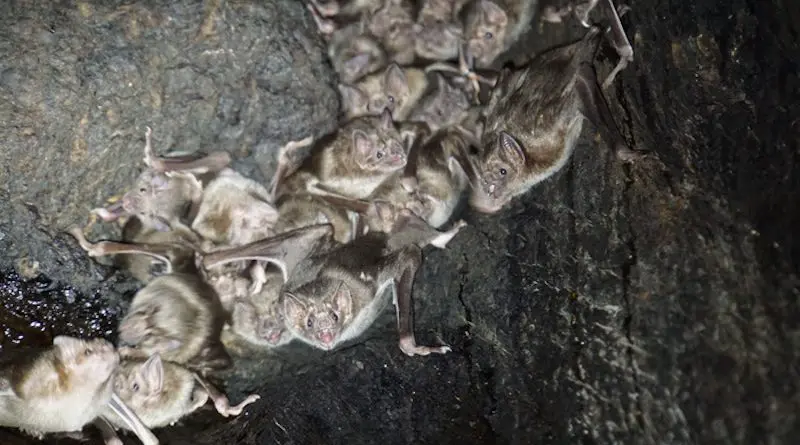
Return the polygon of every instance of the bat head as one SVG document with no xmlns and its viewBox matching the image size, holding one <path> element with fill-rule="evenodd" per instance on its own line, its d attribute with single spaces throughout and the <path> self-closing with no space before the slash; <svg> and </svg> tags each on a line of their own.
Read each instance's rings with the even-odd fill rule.
<svg viewBox="0 0 800 445">
<path fill-rule="evenodd" d="M 337 345 L 340 334 L 352 319 L 352 310 L 353 302 L 349 287 L 343 281 L 330 279 L 320 279 L 315 287 L 318 292 L 309 292 L 310 295 L 322 295 L 322 297 L 308 297 L 303 290 L 313 290 L 308 288 L 304 289 L 295 293 L 285 293 L 283 306 L 287 324 L 300 339 L 313 346 L 323 350 L 331 350 Z"/>
<path fill-rule="evenodd" d="M 473 162 L 477 176 L 477 184 L 473 185 L 470 197 L 470 205 L 478 211 L 491 214 L 499 211 L 508 203 L 518 190 L 526 160 L 525 154 L 521 146 L 514 137 L 501 130 L 492 141 L 490 135 L 489 143 L 484 145 L 488 147 L 483 156 Z"/>
<path fill-rule="evenodd" d="M 465 36 L 467 43 L 467 53 L 474 58 L 476 64 L 480 67 L 487 67 L 504 51 L 504 42 L 508 24 L 508 17 L 505 11 L 495 2 L 488 0 L 478 0 L 469 6 L 470 10 L 465 23 Z"/>
</svg>

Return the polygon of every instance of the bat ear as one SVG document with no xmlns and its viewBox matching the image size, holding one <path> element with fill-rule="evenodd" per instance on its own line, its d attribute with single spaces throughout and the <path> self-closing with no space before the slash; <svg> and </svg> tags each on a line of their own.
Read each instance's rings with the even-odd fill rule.
<svg viewBox="0 0 800 445">
<path fill-rule="evenodd" d="M 397 63 L 393 63 L 389 65 L 384 74 L 384 88 L 389 91 L 395 92 L 397 94 L 409 94 L 409 89 L 408 80 L 406 75 Z"/>
<path fill-rule="evenodd" d="M 163 389 L 164 369 L 161 357 L 158 353 L 153 353 L 139 369 L 139 374 L 146 383 L 150 394 L 156 394 L 161 393 Z"/>
<path fill-rule="evenodd" d="M 393 128 L 394 126 L 393 118 L 391 110 L 388 108 L 384 108 L 384 109 L 381 115 L 382 124 L 384 129 L 389 130 Z"/>
<path fill-rule="evenodd" d="M 353 146 L 360 159 L 364 159 L 369 157 L 373 151 L 373 145 L 366 133 L 360 130 L 354 130 L 352 134 L 352 140 Z"/>
<path fill-rule="evenodd" d="M 284 313 L 286 318 L 290 320 L 295 320 L 299 318 L 303 317 L 306 311 L 306 305 L 299 300 L 294 294 L 286 292 L 284 295 Z"/>
<path fill-rule="evenodd" d="M 496 24 L 502 27 L 507 23 L 508 19 L 505 11 L 492 1 L 482 1 L 479 6 L 484 17 L 488 23 Z"/>
<path fill-rule="evenodd" d="M 55 337 L 53 340 L 53 344 L 56 348 L 56 353 L 60 360 L 66 362 L 73 361 L 76 356 L 86 347 L 85 341 L 74 337 L 60 335 Z"/>
<path fill-rule="evenodd" d="M 345 73 L 348 73 L 348 77 L 352 78 L 356 75 L 354 74 L 363 71 L 369 63 L 370 55 L 365 53 L 360 53 L 346 60 L 344 63 L 343 69 Z"/>
<path fill-rule="evenodd" d="M 340 83 L 338 85 L 338 89 L 342 99 L 342 107 L 345 111 L 353 109 L 362 109 L 366 107 L 368 103 L 368 97 L 362 90 L 357 87 Z"/>
<path fill-rule="evenodd" d="M 521 165 L 525 163 L 525 156 L 521 147 L 514 137 L 504 131 L 500 131 L 499 138 L 500 152 L 503 157 L 515 165 Z"/>
<path fill-rule="evenodd" d="M 339 286 L 335 293 L 333 297 L 333 305 L 340 313 L 350 315 L 352 311 L 352 298 L 350 290 L 348 286 L 343 282 Z"/>
</svg>

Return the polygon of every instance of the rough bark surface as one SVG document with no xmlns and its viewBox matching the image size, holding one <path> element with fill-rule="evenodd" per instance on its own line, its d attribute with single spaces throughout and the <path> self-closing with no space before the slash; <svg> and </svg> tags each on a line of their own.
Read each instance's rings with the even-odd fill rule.
<svg viewBox="0 0 800 445">
<path fill-rule="evenodd" d="M 448 342 L 455 351 L 444 356 L 409 358 L 400 353 L 391 312 L 358 344 L 335 353 L 319 354 L 297 345 L 275 354 L 246 354 L 225 381 L 234 402 L 253 389 L 263 397 L 238 418 L 222 419 L 209 406 L 177 427 L 156 432 L 167 444 L 404 444 L 408 443 L 509 444 L 790 444 L 800 435 L 798 284 L 800 179 L 792 173 L 800 155 L 799 6 L 792 2 L 640 0 L 623 19 L 637 58 L 608 94 L 613 109 L 631 143 L 656 155 L 629 167 L 618 163 L 588 127 L 567 168 L 491 218 L 464 211 L 469 224 L 444 251 L 428 250 L 415 286 L 416 330 L 420 342 Z M 0 217 L 6 265 L 25 254 L 68 272 L 66 283 L 89 286 L 97 277 L 72 244 L 51 236 L 57 224 L 82 218 L 83 212 L 130 181 L 138 171 L 142 124 L 154 125 L 160 148 L 224 146 L 248 161 L 247 150 L 269 155 L 276 144 L 331 123 L 319 101 L 299 98 L 328 94 L 330 78 L 309 19 L 294 2 L 274 1 L 258 7 L 246 3 L 218 3 L 213 34 L 228 36 L 210 47 L 213 37 L 175 50 L 174 38 L 193 39 L 215 3 L 181 2 L 170 11 L 142 6 L 102 10 L 79 4 L 53 12 L 20 7 L 7 11 L 1 77 L 4 135 L 4 213 Z M 239 52 L 276 59 L 279 67 L 298 66 L 287 79 L 324 91 L 301 97 L 295 83 L 281 83 L 281 69 L 246 70 Z M 84 310 L 71 329 L 112 335 L 115 311 Z M 57 287 L 43 294 L 67 308 L 100 307 L 96 300 Z M 566 40 L 558 25 L 544 25 L 528 42 L 532 51 Z M 21 288 L 47 287 L 46 279 L 21 285 L 7 279 L 5 301 L 23 300 Z M 34 443 L 15 433 L 0 432 L 3 443 Z M 38 47 L 39 56 L 25 56 L 14 42 Z M 266 38 L 284 27 L 298 36 Z M 30 311 L 19 316 L 17 330 L 33 319 Z M 45 318 L 39 330 L 46 333 L 54 321 Z M 215 76 L 210 67 L 238 73 Z M 245 50 L 256 42 L 267 50 Z M 613 61 L 598 68 L 608 73 Z"/>
</svg>

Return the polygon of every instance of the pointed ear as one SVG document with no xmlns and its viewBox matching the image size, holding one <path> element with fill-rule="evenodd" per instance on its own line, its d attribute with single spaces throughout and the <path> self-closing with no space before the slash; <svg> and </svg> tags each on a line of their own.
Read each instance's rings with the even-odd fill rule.
<svg viewBox="0 0 800 445">
<path fill-rule="evenodd" d="M 514 137 L 502 130 L 499 135 L 499 147 L 501 155 L 507 160 L 516 165 L 523 165 L 526 159 L 524 152 L 519 144 Z"/>
<path fill-rule="evenodd" d="M 387 130 L 391 130 L 394 126 L 393 118 L 391 110 L 385 107 L 381 115 L 381 119 L 383 128 Z"/>
<path fill-rule="evenodd" d="M 333 305 L 340 313 L 350 315 L 352 311 L 352 296 L 349 287 L 342 281 L 333 296 Z"/>
<path fill-rule="evenodd" d="M 342 105 L 343 111 L 363 109 L 367 106 L 368 101 L 368 97 L 362 90 L 357 87 L 340 83 L 338 85 L 338 89 L 342 99 Z"/>
<path fill-rule="evenodd" d="M 502 27 L 507 23 L 508 19 L 506 13 L 502 8 L 492 1 L 487 1 L 485 0 L 480 3 L 479 7 L 484 17 L 488 23 L 500 25 L 498 26 Z"/>
<path fill-rule="evenodd" d="M 287 320 L 295 321 L 297 319 L 304 316 L 306 311 L 306 306 L 293 294 L 286 292 L 284 295 L 284 314 Z"/>
<path fill-rule="evenodd" d="M 352 141 L 353 147 L 355 151 L 359 158 L 368 158 L 372 153 L 374 147 L 371 141 L 365 132 L 358 130 L 354 130 L 352 134 Z"/>
<path fill-rule="evenodd" d="M 397 63 L 393 63 L 385 70 L 383 80 L 385 90 L 393 92 L 399 95 L 407 95 L 409 92 L 408 80 L 404 72 Z"/>
<path fill-rule="evenodd" d="M 147 383 L 150 394 L 156 394 L 161 393 L 163 389 L 164 371 L 162 360 L 159 354 L 155 353 L 149 357 L 145 363 L 140 366 L 139 373 L 142 379 Z"/>
<path fill-rule="evenodd" d="M 56 353 L 60 360 L 66 362 L 73 361 L 76 356 L 85 348 L 85 343 L 84 341 L 74 337 L 60 335 L 55 337 L 53 340 L 53 344 L 56 348 Z"/>
</svg>

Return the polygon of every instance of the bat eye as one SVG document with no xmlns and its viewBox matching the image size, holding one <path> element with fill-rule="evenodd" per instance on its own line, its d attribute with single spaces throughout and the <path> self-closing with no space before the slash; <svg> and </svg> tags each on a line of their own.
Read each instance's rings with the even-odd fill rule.
<svg viewBox="0 0 800 445">
<path fill-rule="evenodd" d="M 392 104 L 395 102 L 395 98 L 391 95 L 389 95 L 388 98 L 389 103 L 393 103 Z"/>
<path fill-rule="evenodd" d="M 307 320 L 307 326 L 308 328 L 312 328 L 313 326 L 313 320 L 309 317 Z"/>
<path fill-rule="evenodd" d="M 87 348 L 84 352 L 85 355 L 88 356 L 89 356 L 93 354 L 93 350 L 91 348 Z"/>
<path fill-rule="evenodd" d="M 501 168 L 499 171 L 502 176 L 505 176 L 507 174 L 507 170 L 505 168 Z"/>
<path fill-rule="evenodd" d="M 143 187 L 138 190 L 143 193 L 146 192 L 146 188 Z"/>
<path fill-rule="evenodd" d="M 376 154 L 376 158 L 379 159 L 381 159 L 383 157 L 383 153 L 382 151 L 378 151 Z"/>
<path fill-rule="evenodd" d="M 484 37 L 487 41 L 488 40 L 493 38 L 493 34 L 492 33 L 487 31 L 484 35 Z"/>
<path fill-rule="evenodd" d="M 138 392 L 140 388 L 140 386 L 139 384 L 135 382 L 132 386 L 132 390 L 135 392 Z"/>
<path fill-rule="evenodd" d="M 331 311 L 331 316 L 334 322 L 338 322 L 339 318 L 337 314 L 335 312 Z"/>
</svg>

